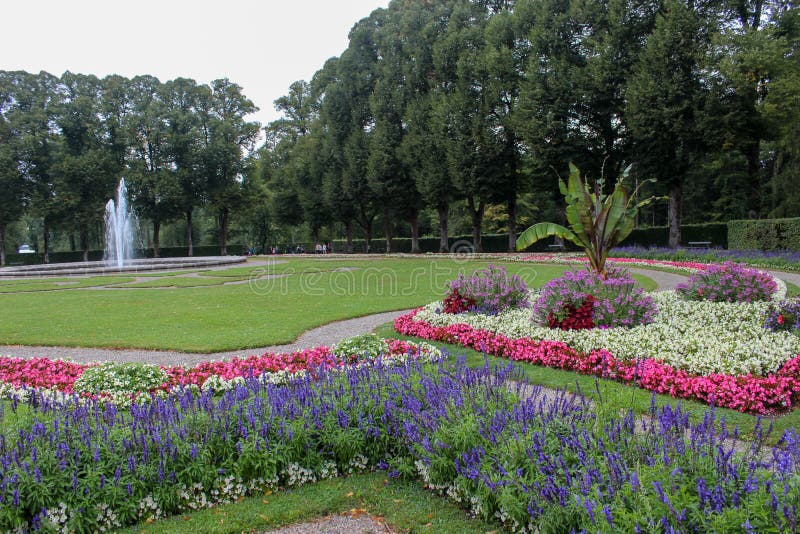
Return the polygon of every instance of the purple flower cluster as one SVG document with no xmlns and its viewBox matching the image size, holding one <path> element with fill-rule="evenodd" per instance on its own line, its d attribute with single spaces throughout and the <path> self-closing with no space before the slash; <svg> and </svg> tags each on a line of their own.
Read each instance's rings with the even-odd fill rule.
<svg viewBox="0 0 800 534">
<path fill-rule="evenodd" d="M 594 325 L 598 327 L 628 327 L 651 323 L 657 313 L 655 303 L 635 281 L 628 272 L 620 269 L 610 269 L 605 280 L 598 274 L 589 270 L 567 271 L 562 277 L 551 280 L 543 287 L 533 307 L 533 321 L 538 325 L 549 326 L 551 316 L 560 321 L 564 320 L 570 309 L 579 309 L 589 295 L 594 296 L 593 315 Z"/>
<path fill-rule="evenodd" d="M 771 306 L 767 313 L 765 320 L 764 327 L 769 330 L 774 332 L 781 331 L 788 331 L 800 334 L 800 299 L 796 298 L 782 301 L 777 305 Z"/>
<path fill-rule="evenodd" d="M 678 285 L 675 290 L 687 300 L 707 300 L 717 302 L 743 302 L 768 301 L 777 290 L 777 285 L 775 281 L 769 274 L 732 262 L 726 262 L 718 265 L 711 265 L 707 268 L 691 275 L 687 282 Z"/>
<path fill-rule="evenodd" d="M 389 470 L 389 476 L 408 476 L 470 504 L 473 511 L 487 518 L 499 518 L 511 529 L 534 531 L 708 532 L 739 531 L 746 518 L 754 531 L 796 531 L 798 524 L 800 437 L 790 429 L 775 450 L 764 447 L 766 435 L 758 429 L 753 444 L 741 455 L 737 437 L 710 410 L 700 424 L 690 424 L 688 414 L 678 407 L 651 408 L 650 416 L 637 423 L 633 414 L 605 414 L 579 396 L 549 395 L 521 381 L 521 371 L 513 366 L 470 368 L 460 359 L 427 366 L 417 362 L 398 367 L 351 368 L 341 373 L 310 375 L 280 387 L 254 378 L 220 396 L 188 390 L 122 410 L 73 397 L 59 403 L 35 392 L 23 412 L 14 401 L 10 405 L 13 415 L 0 412 L 0 422 L 14 425 L 15 431 L 0 435 L 0 531 L 98 531 L 107 527 L 101 520 L 112 516 L 121 526 L 144 520 L 152 509 L 164 516 L 184 511 L 187 498 L 237 485 L 255 491 L 300 483 L 365 466 Z"/>
<path fill-rule="evenodd" d="M 518 275 L 508 276 L 505 267 L 490 265 L 486 269 L 476 270 L 470 277 L 460 274 L 457 279 L 451 282 L 451 291 L 459 294 L 465 299 L 475 301 L 475 311 L 488 314 L 496 314 L 514 307 L 529 307 L 527 284 Z"/>
</svg>

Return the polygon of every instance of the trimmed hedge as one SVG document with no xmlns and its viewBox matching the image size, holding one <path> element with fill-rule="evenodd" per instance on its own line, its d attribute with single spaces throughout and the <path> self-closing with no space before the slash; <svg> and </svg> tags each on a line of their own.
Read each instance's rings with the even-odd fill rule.
<svg viewBox="0 0 800 534">
<path fill-rule="evenodd" d="M 34 265 L 43 263 L 43 257 L 42 253 L 26 254 L 11 253 L 6 255 L 6 264 L 10 266 L 17 265 Z M 83 251 L 64 251 L 62 252 L 50 252 L 50 263 L 70 263 L 83 261 Z M 163 258 L 186 257 L 189 250 L 185 247 L 159 247 L 159 256 Z M 220 256 L 220 245 L 212 245 L 210 246 L 193 246 L 193 256 Z M 228 255 L 244 255 L 244 244 L 228 244 L 227 249 Z M 89 250 L 89 261 L 98 261 L 103 260 L 104 250 Z M 136 258 L 153 258 L 153 249 L 145 250 L 137 250 Z"/>
<path fill-rule="evenodd" d="M 759 250 L 768 251 L 787 250 L 796 251 L 800 250 L 800 218 L 786 218 L 782 219 L 746 220 L 728 221 L 728 231 L 730 248 L 742 250 Z"/>
<path fill-rule="evenodd" d="M 482 234 L 481 239 L 483 251 L 490 253 L 503 253 L 508 252 L 508 234 Z M 448 236 L 448 250 L 455 253 L 462 252 L 470 252 L 472 244 L 472 234 L 464 235 Z M 420 253 L 434 253 L 439 252 L 440 236 L 427 236 L 419 238 Z M 411 238 L 393 238 L 393 252 L 402 253 L 411 253 Z M 386 250 L 386 243 L 385 238 L 377 238 L 371 240 L 370 252 L 383 254 Z M 534 251 L 541 252 L 550 250 L 548 246 L 554 244 L 550 238 L 538 242 L 525 250 L 529 252 Z M 364 251 L 365 239 L 353 239 L 353 251 L 358 254 Z M 347 241 L 341 240 L 332 241 L 334 252 L 344 252 Z M 565 243 L 566 250 L 579 250 L 570 243 Z"/>
<path fill-rule="evenodd" d="M 693 241 L 710 241 L 712 247 L 729 248 L 728 231 L 728 223 L 721 222 L 719 223 L 687 224 L 681 226 L 681 241 L 685 245 Z M 669 226 L 658 226 L 654 227 L 635 229 L 620 246 L 638 245 L 644 247 L 668 247 L 669 235 Z"/>
<path fill-rule="evenodd" d="M 688 224 L 681 227 L 683 244 L 693 241 L 711 241 L 713 247 L 728 248 L 728 223 L 705 223 L 703 224 Z M 645 247 L 659 246 L 664 247 L 668 246 L 669 229 L 666 225 L 657 227 L 635 229 L 621 245 L 639 245 Z M 491 253 L 503 253 L 508 251 L 508 234 L 483 234 L 482 239 L 483 251 Z M 466 251 L 473 241 L 471 235 L 450 236 L 448 240 L 448 249 L 452 252 Z M 439 244 L 440 240 L 438 236 L 428 236 L 419 238 L 420 252 L 439 252 Z M 395 238 L 393 240 L 394 252 L 411 253 L 411 238 Z M 551 239 L 544 239 L 530 246 L 525 252 L 551 252 L 550 246 L 555 242 Z M 370 251 L 374 253 L 384 253 L 386 248 L 385 238 L 371 239 Z M 364 252 L 364 239 L 353 239 L 353 250 L 357 253 Z M 345 240 L 334 240 L 333 245 L 335 252 L 343 252 L 345 248 Z M 581 250 L 569 242 L 565 242 L 566 251 L 576 251 Z"/>
</svg>

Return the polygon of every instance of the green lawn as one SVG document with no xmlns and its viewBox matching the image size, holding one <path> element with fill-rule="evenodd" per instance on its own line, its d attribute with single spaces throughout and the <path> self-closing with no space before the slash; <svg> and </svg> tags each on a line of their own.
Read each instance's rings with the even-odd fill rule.
<svg viewBox="0 0 800 534">
<path fill-rule="evenodd" d="M 800 287 L 794 284 L 786 282 L 787 288 L 787 297 L 795 297 L 800 296 Z"/>
<path fill-rule="evenodd" d="M 376 472 L 329 480 L 302 486 L 298 489 L 253 496 L 232 504 L 220 506 L 129 528 L 118 532 L 149 534 L 193 534 L 198 532 L 218 534 L 262 531 L 338 513 L 367 514 L 380 518 L 395 530 L 412 533 L 423 532 L 448 534 L 498 532 L 501 526 L 468 517 L 466 512 L 450 501 L 421 488 L 419 483 L 387 479 L 385 473 Z"/>
<path fill-rule="evenodd" d="M 247 266 L 212 272 L 217 280 L 262 276 L 248 284 L 151 290 L 146 289 L 97 291 L 79 290 L 0 294 L 0 344 L 146 348 L 204 352 L 244 349 L 291 342 L 304 331 L 333 321 L 387 311 L 412 308 L 442 297 L 447 283 L 461 272 L 471 273 L 474 269 L 485 267 L 488 263 L 437 258 L 387 258 L 379 260 L 290 260 L 265 267 Z M 508 263 L 509 272 L 520 274 L 531 285 L 538 286 L 565 271 L 563 266 Z M 174 280 L 154 278 L 145 285 L 174 284 Z M 647 289 L 656 287 L 649 278 L 637 277 Z M 109 283 L 121 283 L 119 279 L 108 277 Z M 265 278 L 267 274 L 280 276 Z"/>
<path fill-rule="evenodd" d="M 23 281 L 17 280 L 0 282 L 0 293 L 38 292 L 43 291 L 56 291 L 60 290 L 86 288 L 132 282 L 135 278 L 127 276 L 91 276 L 93 277 L 81 278 L 35 279 Z"/>
<path fill-rule="evenodd" d="M 162 278 L 152 278 L 138 282 L 118 284 L 114 287 L 127 288 L 155 288 L 178 287 L 195 287 L 221 285 L 228 283 L 248 280 L 248 277 L 241 277 L 237 278 L 231 277 L 181 276 L 169 276 Z"/>
</svg>

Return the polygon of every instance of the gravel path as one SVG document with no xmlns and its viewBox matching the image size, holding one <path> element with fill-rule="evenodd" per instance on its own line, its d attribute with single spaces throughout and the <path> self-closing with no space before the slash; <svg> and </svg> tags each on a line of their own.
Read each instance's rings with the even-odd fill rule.
<svg viewBox="0 0 800 534">
<path fill-rule="evenodd" d="M 645 276 L 655 281 L 657 285 L 657 291 L 674 290 L 677 285 L 687 280 L 689 276 L 657 270 L 651 270 L 639 268 L 627 268 L 628 271 L 634 274 Z"/>
<path fill-rule="evenodd" d="M 280 534 L 310 534 L 314 533 L 335 534 L 358 534 L 381 533 L 392 533 L 393 531 L 385 523 L 378 519 L 367 515 L 332 515 L 312 521 L 288 526 L 273 530 L 268 531 L 269 533 Z"/>
<path fill-rule="evenodd" d="M 0 354 L 8 356 L 28 358 L 35 357 L 45 357 L 51 359 L 65 359 L 82 363 L 98 361 L 131 362 L 142 362 L 163 365 L 181 365 L 192 366 L 204 361 L 228 359 L 234 356 L 246 356 L 268 352 L 290 352 L 325 345 L 329 346 L 343 339 L 367 333 L 379 326 L 393 320 L 409 310 L 402 310 L 377 314 L 330 323 L 305 332 L 292 344 L 265 347 L 205 354 L 150 350 L 31 346 L 0 346 Z"/>
<path fill-rule="evenodd" d="M 768 272 L 774 276 L 780 278 L 786 282 L 788 282 L 798 286 L 800 286 L 800 273 L 793 273 L 787 272 L 770 270 L 766 272 Z"/>
</svg>

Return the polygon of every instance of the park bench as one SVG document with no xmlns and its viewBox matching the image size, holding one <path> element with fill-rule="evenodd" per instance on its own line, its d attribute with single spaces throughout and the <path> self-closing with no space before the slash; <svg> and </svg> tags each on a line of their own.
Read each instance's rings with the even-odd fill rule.
<svg viewBox="0 0 800 534">
<path fill-rule="evenodd" d="M 712 243 L 709 241 L 689 241 L 687 244 L 687 248 L 710 248 Z"/>
<path fill-rule="evenodd" d="M 548 245 L 549 250 L 552 251 L 564 251 L 566 246 L 562 243 L 557 243 L 555 244 Z"/>
</svg>

